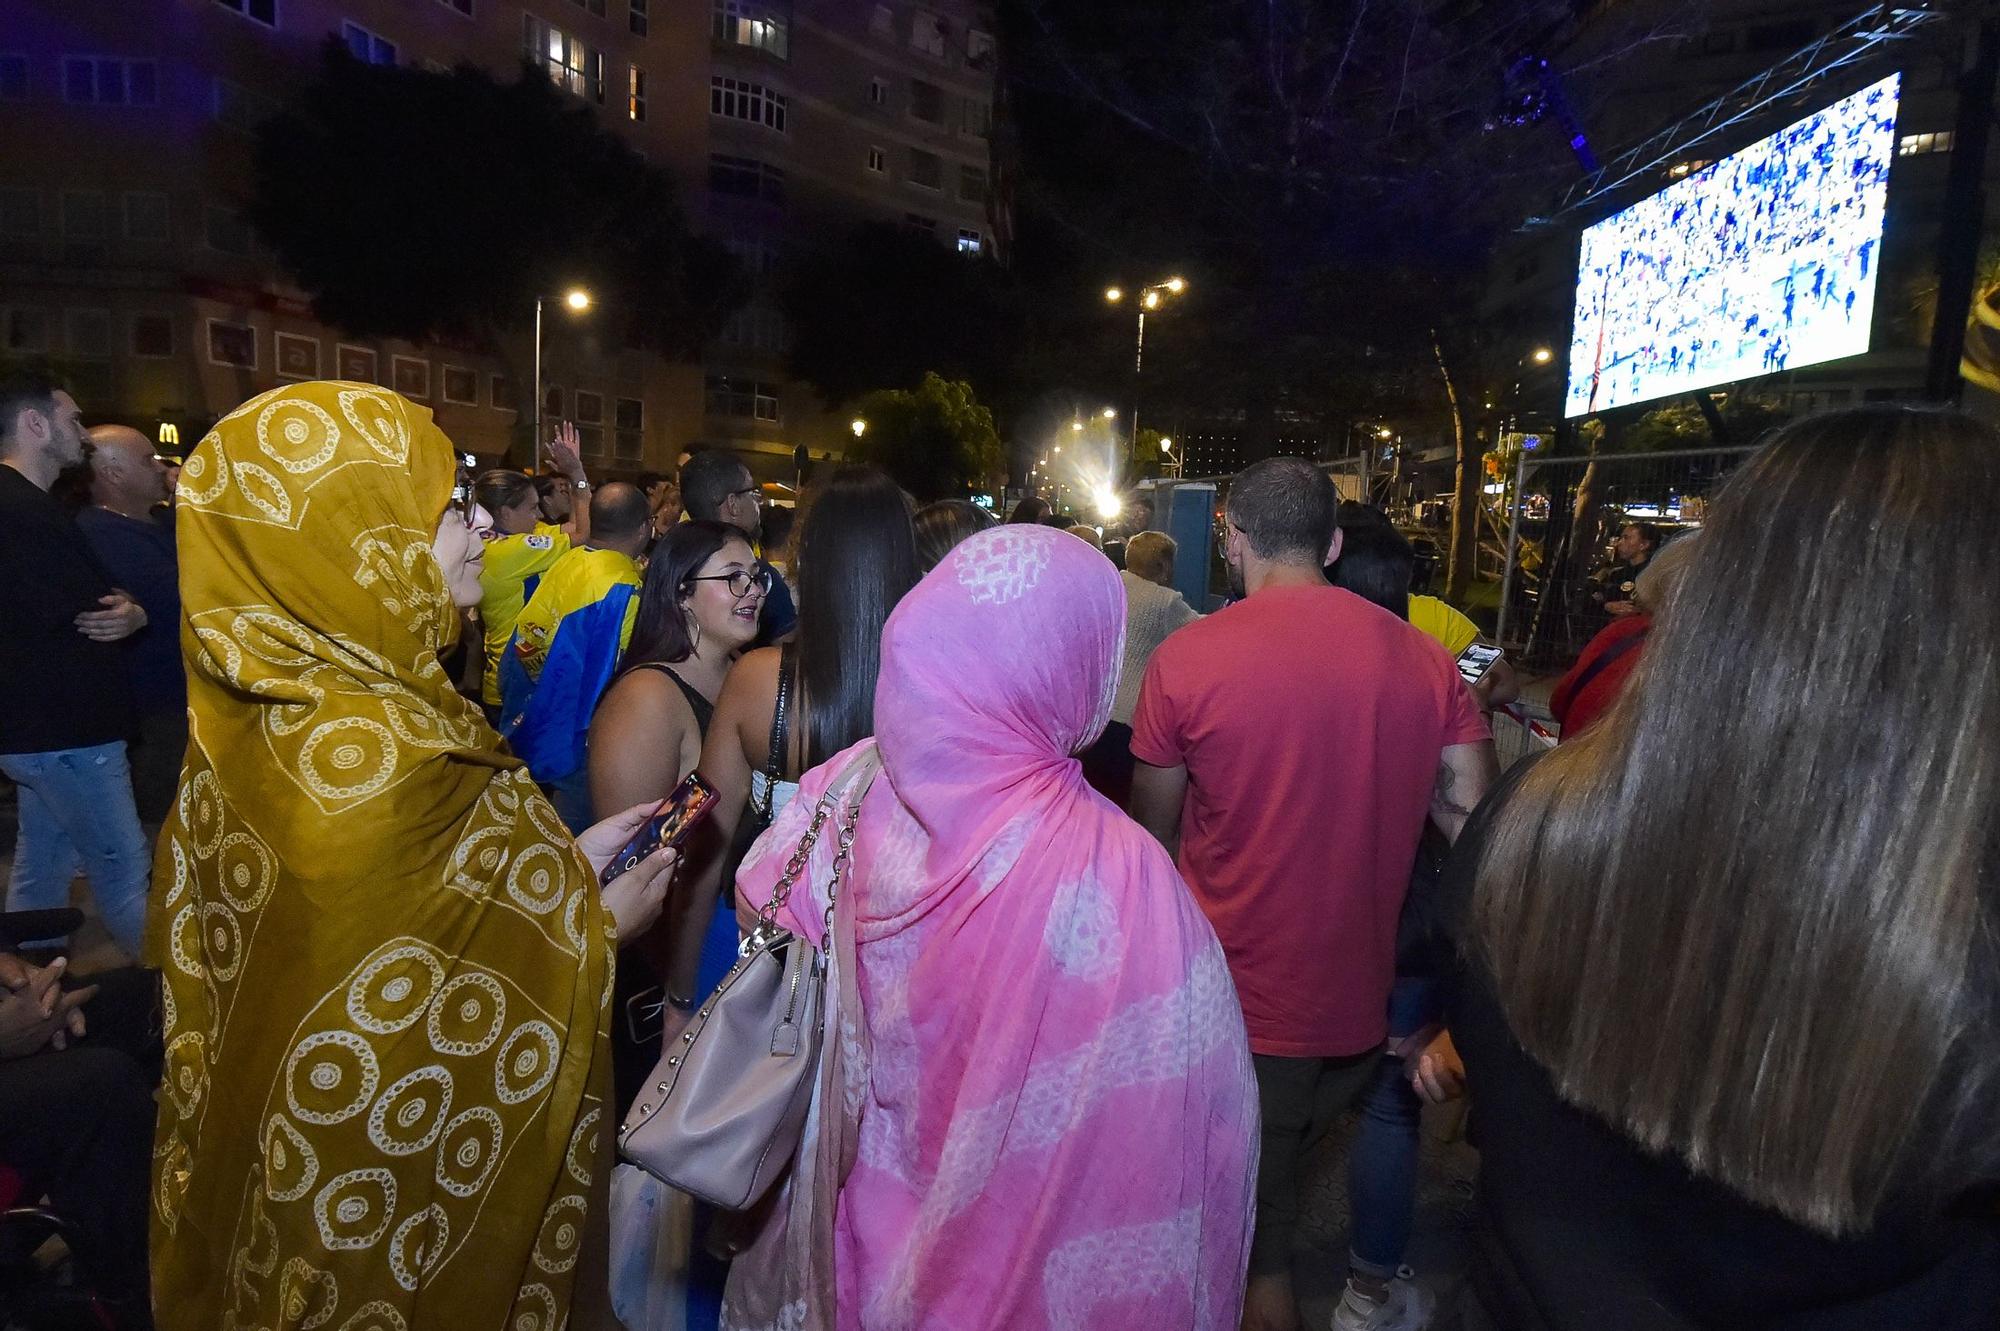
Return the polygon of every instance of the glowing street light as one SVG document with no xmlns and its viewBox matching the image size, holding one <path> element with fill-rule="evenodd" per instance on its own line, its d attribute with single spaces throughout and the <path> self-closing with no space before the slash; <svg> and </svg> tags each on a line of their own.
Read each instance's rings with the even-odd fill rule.
<svg viewBox="0 0 2000 1331">
<path fill-rule="evenodd" d="M 1553 359 L 1553 353 L 1551 349 L 1546 347 L 1539 347 L 1532 352 L 1532 359 L 1537 364 L 1547 364 Z"/>
<path fill-rule="evenodd" d="M 1096 510 L 1105 521 L 1115 520 L 1122 511 L 1122 502 L 1118 495 L 1107 486 L 1100 486 L 1094 491 L 1093 498 Z"/>
<path fill-rule="evenodd" d="M 1188 289 L 1189 283 L 1181 275 L 1173 275 L 1161 281 L 1141 287 L 1138 292 L 1133 385 L 1134 404 L 1131 416 L 1130 449 L 1135 460 L 1137 455 L 1139 422 L 1139 400 L 1143 369 L 1143 352 L 1146 315 L 1161 309 L 1169 297 L 1177 297 Z M 1111 286 L 1104 291 L 1106 302 L 1114 304 L 1122 303 L 1125 293 L 1121 287 Z M 1107 411 L 1106 418 L 1110 419 L 1112 414 Z"/>
<path fill-rule="evenodd" d="M 535 298 L 533 360 L 533 383 L 534 401 L 532 414 L 535 466 L 540 470 L 543 454 L 543 408 L 542 366 L 544 297 L 539 294 Z M 593 299 L 589 292 L 580 287 L 571 287 L 561 297 L 562 304 L 574 313 L 583 313 L 591 308 Z"/>
<path fill-rule="evenodd" d="M 1186 288 L 1187 284 L 1183 278 L 1176 276 L 1168 279 L 1163 285 L 1171 293 L 1177 295 L 1182 293 Z"/>
<path fill-rule="evenodd" d="M 1104 293 L 1105 298 L 1108 303 L 1116 304 L 1122 300 L 1124 294 L 1121 288 L 1117 286 L 1111 286 L 1106 289 Z"/>
<path fill-rule="evenodd" d="M 1081 420 L 1073 420 L 1071 424 L 1072 433 L 1079 433 L 1085 428 Z"/>
<path fill-rule="evenodd" d="M 1106 421 L 1115 419 L 1117 415 L 1116 409 L 1112 407 L 1105 407 L 1101 413 L 1102 416 Z"/>
<path fill-rule="evenodd" d="M 1375 432 L 1376 436 L 1380 439 L 1386 440 L 1392 437 L 1392 431 L 1387 427 L 1379 427 Z"/>
<path fill-rule="evenodd" d="M 867 423 L 864 419 L 857 417 L 850 422 L 850 428 L 853 434 L 858 439 L 866 433 Z"/>
</svg>

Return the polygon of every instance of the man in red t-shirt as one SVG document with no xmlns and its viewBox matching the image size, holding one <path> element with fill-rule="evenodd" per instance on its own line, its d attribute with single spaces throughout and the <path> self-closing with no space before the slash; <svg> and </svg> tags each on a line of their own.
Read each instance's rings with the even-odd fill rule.
<svg viewBox="0 0 2000 1331">
<path fill-rule="evenodd" d="M 1392 614 L 1326 582 L 1322 569 L 1338 557 L 1337 494 L 1325 473 L 1299 458 L 1258 462 L 1234 480 L 1228 502 L 1225 558 L 1243 601 L 1171 635 L 1150 660 L 1133 723 L 1133 815 L 1168 846 L 1223 943 L 1244 1011 L 1264 1111 L 1256 1231 L 1243 1325 L 1246 1331 L 1295 1331 L 1299 1324 L 1289 1265 L 1305 1154 L 1367 1085 L 1384 1041 L 1398 918 L 1426 815 L 1454 838 L 1496 773 L 1492 742 L 1479 707 L 1444 648 Z"/>
</svg>

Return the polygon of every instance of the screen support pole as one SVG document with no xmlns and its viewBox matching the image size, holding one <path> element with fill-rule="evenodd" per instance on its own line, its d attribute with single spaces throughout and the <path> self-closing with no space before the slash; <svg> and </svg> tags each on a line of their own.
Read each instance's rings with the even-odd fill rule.
<svg viewBox="0 0 2000 1331">
<path fill-rule="evenodd" d="M 1969 39 L 1957 86 L 1957 109 L 1937 253 L 1938 295 L 1926 376 L 1926 398 L 1938 402 L 1956 402 L 1960 392 L 1965 328 L 1974 296 L 1985 211 L 1983 180 L 1994 103 L 1996 71 L 2000 66 L 2000 21 L 1985 16 L 1977 20 Z"/>
</svg>

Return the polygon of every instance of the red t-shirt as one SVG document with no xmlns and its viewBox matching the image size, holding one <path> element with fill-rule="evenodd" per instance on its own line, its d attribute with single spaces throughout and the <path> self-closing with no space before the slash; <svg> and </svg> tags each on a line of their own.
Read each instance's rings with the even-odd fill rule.
<svg viewBox="0 0 2000 1331">
<path fill-rule="evenodd" d="M 1180 868 L 1221 939 L 1236 983 L 1254 1053 L 1295 1057 L 1342 1056 L 1366 1052 L 1384 1039 L 1399 916 L 1444 747 L 1491 737 L 1478 705 L 1444 648 L 1399 618 L 1341 589 L 1314 586 L 1270 588 L 1176 632 L 1154 653 L 1133 720 L 1132 752 L 1139 760 L 1159 767 L 1186 766 L 1190 780 L 1181 825 Z"/>
<path fill-rule="evenodd" d="M 1640 614 L 1618 618 L 1601 630 L 1590 642 L 1551 694 L 1550 711 L 1560 726 L 1562 740 L 1573 738 L 1596 721 L 1624 690 L 1625 684 L 1641 657 L 1651 623 L 1651 616 Z"/>
</svg>

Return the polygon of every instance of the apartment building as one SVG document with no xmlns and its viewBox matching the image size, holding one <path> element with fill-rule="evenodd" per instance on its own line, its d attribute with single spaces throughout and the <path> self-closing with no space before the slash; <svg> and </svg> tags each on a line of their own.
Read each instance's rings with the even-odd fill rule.
<svg viewBox="0 0 2000 1331">
<path fill-rule="evenodd" d="M 774 287 L 786 263 L 865 218 L 895 220 L 966 252 L 990 253 L 995 233 L 989 142 L 995 68 L 992 22 L 963 0 L 877 5 L 781 0 L 153 0 L 111 6 L 25 0 L 0 31 L 0 360 L 50 359 L 75 383 L 91 419 L 118 419 L 187 445 L 236 402 L 287 380 L 334 376 L 383 383 L 429 405 L 459 445 L 486 458 L 525 457 L 532 434 L 532 311 L 504 346 L 366 338 L 320 323 L 266 245 L 244 223 L 255 125 L 311 74 L 323 43 L 334 36 L 362 60 L 444 68 L 467 62 L 508 78 L 532 64 L 678 181 L 689 217 L 739 253 L 756 279 L 755 295 L 695 364 L 620 347 L 589 319 L 550 301 L 543 333 L 543 413 L 578 422 L 587 461 L 602 473 L 668 467 L 687 446 L 734 447 L 767 479 L 789 478 L 796 447 L 829 455 L 847 438 L 843 423 L 782 372 L 786 334 Z"/>
</svg>

